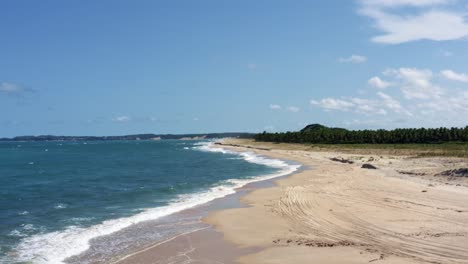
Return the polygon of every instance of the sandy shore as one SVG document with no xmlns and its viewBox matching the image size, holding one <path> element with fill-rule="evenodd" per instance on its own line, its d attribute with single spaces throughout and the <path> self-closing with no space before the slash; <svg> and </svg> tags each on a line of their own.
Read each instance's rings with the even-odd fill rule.
<svg viewBox="0 0 468 264">
<path fill-rule="evenodd" d="M 221 147 L 241 151 L 249 150 L 272 157 L 297 161 L 306 166 L 302 171 L 284 179 L 278 180 L 276 187 L 257 189 L 241 199 L 251 207 L 228 209 L 211 213 L 205 220 L 222 233 L 225 240 L 244 248 L 261 248 L 255 252 L 241 256 L 237 262 L 250 264 L 261 263 L 457 263 L 468 263 L 468 191 L 466 179 L 450 179 L 434 175 L 446 169 L 468 167 L 467 160 L 452 158 L 417 158 L 376 154 L 370 155 L 330 152 L 311 152 L 294 145 L 258 143 L 242 140 L 225 140 Z M 363 163 L 370 163 L 379 169 L 373 170 L 360 168 Z M 354 162 L 350 164 L 329 160 L 337 157 Z"/>
</svg>

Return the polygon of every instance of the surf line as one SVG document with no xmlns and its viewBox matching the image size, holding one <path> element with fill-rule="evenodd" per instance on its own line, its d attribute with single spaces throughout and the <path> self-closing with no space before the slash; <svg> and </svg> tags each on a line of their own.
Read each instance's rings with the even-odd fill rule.
<svg viewBox="0 0 468 264">
<path fill-rule="evenodd" d="M 193 233 L 210 228 L 210 226 L 206 227 L 205 227 L 182 233 L 169 239 L 165 240 L 153 245 L 139 251 L 132 253 L 121 258 L 113 262 L 111 262 L 111 264 L 115 264 L 117 263 L 133 256 L 149 250 L 156 247 L 171 241 L 181 236 L 187 235 Z"/>
</svg>

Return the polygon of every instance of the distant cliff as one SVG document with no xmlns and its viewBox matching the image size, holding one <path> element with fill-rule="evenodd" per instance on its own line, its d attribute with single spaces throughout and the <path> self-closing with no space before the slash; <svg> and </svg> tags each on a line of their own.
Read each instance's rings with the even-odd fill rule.
<svg viewBox="0 0 468 264">
<path fill-rule="evenodd" d="M 57 136 L 51 135 L 29 136 L 19 136 L 11 138 L 0 138 L 0 141 L 99 141 L 122 140 L 150 140 L 173 139 L 181 139 L 185 140 L 190 139 L 206 139 L 225 138 L 229 137 L 242 138 L 252 138 L 256 134 L 251 133 L 237 132 L 230 132 L 226 133 L 218 133 L 196 134 L 138 134 L 134 135 L 114 136 Z"/>
</svg>

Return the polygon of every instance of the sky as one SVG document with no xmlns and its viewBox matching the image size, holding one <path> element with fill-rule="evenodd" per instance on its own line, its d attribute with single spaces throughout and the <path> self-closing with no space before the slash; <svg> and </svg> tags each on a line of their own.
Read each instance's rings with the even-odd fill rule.
<svg viewBox="0 0 468 264">
<path fill-rule="evenodd" d="M 270 131 L 295 131 L 311 123 L 351 129 L 366 129 L 410 127 L 468 126 L 468 0 L 341 0 L 319 1 L 240 0 L 160 1 L 146 0 L 54 1 L 0 0 L 0 137 L 49 134 L 58 135 L 118 135 L 144 133 L 195 133 L 241 131 L 253 132 Z"/>
</svg>

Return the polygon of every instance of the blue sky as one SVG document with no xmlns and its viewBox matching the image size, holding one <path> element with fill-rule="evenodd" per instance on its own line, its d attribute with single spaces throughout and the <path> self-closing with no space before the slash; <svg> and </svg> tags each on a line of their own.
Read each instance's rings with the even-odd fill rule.
<svg viewBox="0 0 468 264">
<path fill-rule="evenodd" d="M 0 136 L 52 134 L 59 135 L 117 135 L 137 133 L 193 133 L 235 131 L 275 131 L 298 130 L 310 122 L 355 129 L 370 128 L 468 126 L 468 1 L 455 0 L 243 1 L 110 1 L 10 1 L 0 1 L 0 115 Z"/>
</svg>

